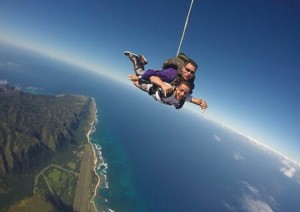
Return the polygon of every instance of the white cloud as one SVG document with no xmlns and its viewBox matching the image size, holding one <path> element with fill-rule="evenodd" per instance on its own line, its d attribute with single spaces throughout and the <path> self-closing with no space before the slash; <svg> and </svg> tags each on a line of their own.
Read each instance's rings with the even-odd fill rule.
<svg viewBox="0 0 300 212">
<path fill-rule="evenodd" d="M 292 167 L 283 167 L 280 169 L 280 173 L 281 172 L 286 176 L 290 178 L 294 177 L 295 173 L 296 173 L 296 169 Z"/>
<path fill-rule="evenodd" d="M 245 181 L 243 181 L 241 182 L 244 187 L 247 188 L 248 192 L 251 192 L 249 193 L 256 195 L 254 196 L 259 196 L 260 195 L 260 191 L 255 187 L 251 185 L 247 182 Z"/>
<path fill-rule="evenodd" d="M 223 206 L 228 210 L 226 211 L 235 212 L 238 210 L 236 208 L 225 201 L 223 201 Z"/>
<path fill-rule="evenodd" d="M 259 140 L 242 132 L 231 127 L 224 123 L 220 123 L 223 128 L 226 128 L 248 140 L 246 141 L 251 144 L 258 149 L 259 149 L 268 153 L 275 155 L 281 159 L 289 160 L 292 163 L 296 165 L 300 168 L 300 162 L 298 162 L 295 160 L 278 151 L 270 146 L 269 146 L 265 144 Z"/>
<path fill-rule="evenodd" d="M 229 203 L 231 202 L 231 200 L 227 201 L 223 200 L 223 206 L 226 211 L 233 212 L 241 211 L 250 212 L 272 212 L 273 210 L 277 211 L 279 205 L 275 199 L 275 198 L 267 194 L 265 189 L 261 189 L 261 190 L 245 181 L 240 181 L 241 188 L 241 193 L 238 197 L 237 201 L 240 203 L 238 204 Z"/>
<path fill-rule="evenodd" d="M 6 80 L 0 80 L 0 85 L 4 85 L 8 84 L 8 81 Z"/>
<path fill-rule="evenodd" d="M 243 207 L 245 211 L 250 212 L 271 212 L 273 211 L 270 205 L 267 203 L 263 201 L 258 199 L 259 200 L 254 199 L 249 195 L 245 195 L 243 199 Z"/>
<path fill-rule="evenodd" d="M 7 62 L 0 62 L 0 67 L 5 67 L 5 68 L 9 67 L 13 67 L 18 66 L 18 64 L 10 61 L 5 61 Z"/>
<path fill-rule="evenodd" d="M 241 153 L 234 152 L 233 154 L 233 158 L 236 160 L 245 160 L 245 157 L 241 155 L 239 154 Z"/>
<path fill-rule="evenodd" d="M 283 167 L 280 168 L 280 172 L 281 172 L 286 176 L 290 178 L 293 178 L 294 177 L 296 173 L 296 168 L 292 165 L 293 164 L 288 161 L 290 160 L 282 160 Z"/>
<path fill-rule="evenodd" d="M 242 206 L 243 211 L 252 212 L 262 212 L 260 211 L 267 212 L 271 212 L 273 211 L 272 207 L 277 208 L 278 205 L 274 197 L 268 195 L 263 192 L 262 192 L 257 188 L 256 187 L 249 184 L 249 183 L 245 181 L 241 181 L 242 185 L 242 189 L 244 189 L 243 196 L 241 200 Z"/>
<path fill-rule="evenodd" d="M 214 135 L 214 139 L 219 142 L 221 142 L 222 141 L 220 137 L 218 135 Z"/>
</svg>

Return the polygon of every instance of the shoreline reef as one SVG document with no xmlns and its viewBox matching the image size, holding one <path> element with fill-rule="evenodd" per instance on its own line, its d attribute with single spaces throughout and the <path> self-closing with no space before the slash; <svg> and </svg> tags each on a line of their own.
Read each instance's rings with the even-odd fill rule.
<svg viewBox="0 0 300 212">
<path fill-rule="evenodd" d="M 93 161 L 94 164 L 93 171 L 97 178 L 97 182 L 92 192 L 92 196 L 90 201 L 95 209 L 97 211 L 101 211 L 105 210 L 106 211 L 112 212 L 116 211 L 110 208 L 106 205 L 107 204 L 103 205 L 98 203 L 98 209 L 95 202 L 95 198 L 99 189 L 103 188 L 108 189 L 109 189 L 108 183 L 107 180 L 107 173 L 108 165 L 105 161 L 102 155 L 102 149 L 100 145 L 92 142 L 91 136 L 96 130 L 96 126 L 98 122 L 98 113 L 95 100 L 92 96 L 92 98 L 93 103 L 95 110 L 93 115 L 94 119 L 90 124 L 90 129 L 87 133 L 87 139 L 92 148 L 94 160 Z M 109 201 L 107 199 L 103 199 L 104 203 Z"/>
<path fill-rule="evenodd" d="M 97 184 L 96 184 L 93 192 L 93 196 L 92 196 L 90 201 L 93 205 L 96 211 L 98 211 L 95 203 L 94 199 L 97 193 L 98 188 L 100 184 L 100 177 L 97 172 L 97 168 L 98 158 L 95 150 L 95 146 L 93 144 L 91 140 L 90 135 L 95 132 L 96 129 L 95 126 L 98 122 L 97 110 L 96 103 L 94 98 L 92 98 L 93 104 L 95 109 L 94 114 L 94 118 L 91 124 L 90 125 L 90 129 L 87 133 L 87 139 L 89 144 L 91 145 L 93 153 L 94 161 L 94 166 L 93 171 L 94 169 L 94 174 L 96 175 L 97 179 Z"/>
</svg>

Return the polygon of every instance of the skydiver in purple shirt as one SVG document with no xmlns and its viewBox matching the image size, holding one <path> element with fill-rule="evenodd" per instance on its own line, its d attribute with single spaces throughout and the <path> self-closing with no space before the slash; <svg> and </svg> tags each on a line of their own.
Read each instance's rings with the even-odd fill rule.
<svg viewBox="0 0 300 212">
<path fill-rule="evenodd" d="M 191 88 L 190 95 L 194 86 L 195 74 L 198 66 L 195 62 L 182 53 L 180 53 L 177 57 L 166 60 L 163 65 L 162 70 L 158 70 L 150 69 L 145 71 L 143 66 L 148 63 L 146 59 L 143 55 L 138 55 L 128 51 L 125 51 L 124 54 L 130 59 L 133 64 L 136 75 L 129 75 L 129 79 L 137 84 L 136 82 L 138 78 L 141 81 L 138 83 L 150 83 L 154 85 L 153 88 L 157 87 L 161 89 L 165 96 L 174 90 L 174 86 L 178 85 L 180 81 L 185 80 L 191 84 Z M 206 101 L 202 100 L 200 105 L 204 111 L 207 107 Z M 182 100 L 181 105 L 178 105 L 177 109 L 181 108 L 186 100 Z M 156 90 L 148 93 L 152 95 Z M 144 86 L 138 87 L 140 88 Z"/>
</svg>

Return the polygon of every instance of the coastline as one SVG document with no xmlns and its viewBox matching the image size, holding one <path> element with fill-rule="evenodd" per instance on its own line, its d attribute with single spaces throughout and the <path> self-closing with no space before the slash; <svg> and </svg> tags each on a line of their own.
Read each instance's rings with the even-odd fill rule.
<svg viewBox="0 0 300 212">
<path fill-rule="evenodd" d="M 89 202 L 88 211 L 106 211 L 115 212 L 105 204 L 98 203 L 95 199 L 98 191 L 102 188 L 108 189 L 108 183 L 106 179 L 106 169 L 108 168 L 107 164 L 103 158 L 100 145 L 92 142 L 91 134 L 93 134 L 96 130 L 96 126 L 98 122 L 98 117 L 96 103 L 94 97 L 91 97 L 92 102 L 90 106 L 89 112 L 90 114 L 87 123 L 86 122 L 87 128 L 86 133 L 87 145 L 90 145 L 88 149 L 90 149 L 91 158 L 89 166 L 91 167 L 89 169 L 93 175 L 90 179 L 89 184 L 89 191 L 90 195 L 88 200 Z M 105 202 L 108 202 L 108 199 L 104 199 Z"/>
<path fill-rule="evenodd" d="M 100 183 L 100 177 L 97 173 L 96 169 L 97 165 L 97 161 L 98 161 L 96 153 L 94 148 L 95 148 L 90 139 L 90 135 L 93 130 L 91 129 L 90 129 L 87 134 L 88 143 L 92 146 L 92 148 L 94 159 L 94 173 L 97 177 L 97 183 L 94 190 L 93 195 L 91 198 L 90 202 L 91 202 L 96 210 L 97 211 L 98 211 L 94 201 L 94 197 L 96 196 L 98 187 L 99 187 Z"/>
<path fill-rule="evenodd" d="M 94 166 L 93 170 L 98 180 L 93 193 L 93 196 L 92 196 L 90 201 L 93 205 L 96 211 L 98 211 L 98 210 L 95 203 L 94 199 L 97 193 L 98 188 L 100 184 L 100 177 L 97 173 L 96 167 L 97 169 L 97 164 L 98 160 L 94 145 L 93 144 L 91 141 L 90 136 L 90 134 L 94 132 L 95 131 L 95 127 L 94 125 L 98 122 L 97 115 L 97 110 L 96 103 L 94 98 L 92 98 L 93 103 L 95 110 L 94 118 L 91 124 L 90 123 L 90 128 L 86 134 L 88 143 L 91 145 L 93 153 L 94 161 Z"/>
</svg>

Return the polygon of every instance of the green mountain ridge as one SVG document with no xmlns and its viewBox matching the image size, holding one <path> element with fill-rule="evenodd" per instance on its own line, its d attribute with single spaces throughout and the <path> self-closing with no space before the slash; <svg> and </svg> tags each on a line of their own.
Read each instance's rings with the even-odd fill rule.
<svg viewBox="0 0 300 212">
<path fill-rule="evenodd" d="M 58 96 L 34 95 L 22 92 L 20 89 L 7 85 L 0 87 L 0 133 L 0 174 L 8 174 L 23 171 L 29 171 L 35 168 L 35 163 L 41 155 L 43 156 L 52 154 L 53 152 L 69 143 L 78 144 L 74 139 L 74 135 L 72 131 L 77 129 L 80 121 L 87 117 L 89 108 L 87 104 L 91 101 L 90 97 L 79 96 L 67 94 Z"/>
<path fill-rule="evenodd" d="M 96 109 L 95 103 L 92 97 L 69 94 L 61 94 L 56 96 L 46 95 L 36 95 L 23 92 L 19 88 L 8 85 L 0 85 L 0 210 L 28 210 L 32 207 L 37 207 L 41 209 L 46 206 L 58 211 L 70 210 L 74 207 L 87 207 L 94 192 L 94 188 L 98 179 L 93 170 L 93 159 L 89 160 L 90 162 L 83 161 L 83 155 L 87 155 L 92 158 L 92 146 L 88 144 L 87 133 L 91 128 L 91 124 L 95 121 Z M 90 182 L 86 188 L 81 186 L 85 192 L 92 190 L 84 202 L 77 204 L 79 196 L 75 194 L 82 165 L 82 161 L 91 174 L 87 175 L 81 183 Z M 42 182 L 44 179 L 50 181 L 46 184 Z M 68 195 L 61 191 L 68 191 Z M 52 170 L 51 167 L 58 167 Z"/>
</svg>

